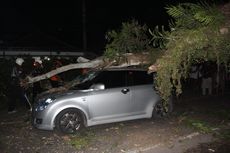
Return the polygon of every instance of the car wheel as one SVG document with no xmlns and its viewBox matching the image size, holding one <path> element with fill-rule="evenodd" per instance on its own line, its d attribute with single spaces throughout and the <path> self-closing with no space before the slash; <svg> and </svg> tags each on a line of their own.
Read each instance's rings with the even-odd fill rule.
<svg viewBox="0 0 230 153">
<path fill-rule="evenodd" d="M 163 101 L 163 100 L 157 102 L 155 106 L 154 107 L 152 116 L 154 117 L 152 118 L 162 118 L 167 116 L 172 112 L 173 108 L 173 101 L 171 97 L 170 97 L 167 103 L 166 102 L 166 106 L 164 106 Z"/>
<path fill-rule="evenodd" d="M 56 119 L 56 126 L 59 131 L 65 133 L 70 134 L 75 133 L 80 130 L 82 129 L 83 125 L 83 119 L 80 112 L 76 109 L 68 109 L 64 110 L 60 113 L 59 114 Z"/>
</svg>

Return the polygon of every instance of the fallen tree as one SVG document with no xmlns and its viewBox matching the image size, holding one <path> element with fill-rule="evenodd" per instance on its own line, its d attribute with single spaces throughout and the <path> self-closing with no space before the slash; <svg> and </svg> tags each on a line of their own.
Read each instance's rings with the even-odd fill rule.
<svg viewBox="0 0 230 153">
<path fill-rule="evenodd" d="M 177 95 L 182 93 L 182 88 L 181 79 L 187 78 L 190 68 L 193 63 L 198 63 L 204 61 L 215 61 L 218 65 L 222 63 L 229 65 L 230 54 L 229 50 L 230 46 L 229 39 L 230 36 L 229 31 L 229 3 L 220 8 L 204 4 L 183 3 L 176 6 L 167 7 L 167 13 L 175 20 L 174 24 L 170 25 L 170 31 L 166 32 L 163 30 L 155 29 L 155 32 L 151 32 L 153 35 L 153 42 L 158 44 L 155 45 L 160 47 L 163 43 L 163 49 L 155 64 L 149 68 L 149 72 L 158 71 L 155 84 L 162 98 L 166 100 L 171 94 L 173 88 L 175 87 Z M 72 69 L 81 68 L 93 68 L 116 67 L 126 67 L 136 65 L 143 65 L 141 64 L 149 65 L 154 62 L 150 61 L 151 55 L 148 53 L 142 53 L 150 49 L 149 42 L 145 34 L 146 30 L 146 26 L 139 26 L 137 22 L 135 21 L 127 24 L 122 24 L 122 31 L 111 31 L 107 36 L 110 43 L 106 47 L 105 56 L 100 57 L 88 62 L 68 65 L 52 71 L 40 76 L 33 78 L 28 77 L 26 84 L 49 78 L 53 75 Z"/>
<path fill-rule="evenodd" d="M 27 76 L 26 79 L 21 82 L 21 85 L 26 88 L 31 84 L 43 80 L 48 79 L 53 76 L 70 70 L 75 69 L 80 69 L 85 68 L 96 69 L 115 68 L 119 68 L 135 66 L 141 66 L 145 65 L 146 68 L 151 63 L 149 59 L 149 53 L 145 52 L 147 53 L 143 53 L 133 54 L 134 53 L 125 54 L 114 60 L 111 60 L 102 56 L 90 61 L 91 60 L 87 60 L 87 62 L 84 62 L 66 65 L 51 71 L 42 75 L 37 76 L 35 77 Z M 45 94 L 53 93 L 57 93 L 65 91 L 80 83 L 76 80 L 73 80 L 69 82 L 65 82 L 63 86 L 49 89 L 38 96 L 41 96 Z"/>
<path fill-rule="evenodd" d="M 47 79 L 51 77 L 60 73 L 74 69 L 91 68 L 97 69 L 104 68 L 116 68 L 127 67 L 132 66 L 145 65 L 150 63 L 149 58 L 149 53 L 145 52 L 147 53 L 141 53 L 135 54 L 131 53 L 125 54 L 122 56 L 113 60 L 111 60 L 102 56 L 90 61 L 89 59 L 87 62 L 76 63 L 63 66 L 44 74 L 35 77 L 27 76 L 25 80 L 24 79 L 22 84 L 29 84 L 37 82 L 42 80 Z"/>
</svg>

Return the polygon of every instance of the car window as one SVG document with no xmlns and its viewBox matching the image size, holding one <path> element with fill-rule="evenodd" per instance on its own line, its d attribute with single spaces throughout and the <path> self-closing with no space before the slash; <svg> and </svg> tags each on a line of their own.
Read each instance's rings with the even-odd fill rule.
<svg viewBox="0 0 230 153">
<path fill-rule="evenodd" d="M 99 74 L 97 78 L 96 78 L 94 83 L 102 83 L 104 84 L 106 89 L 111 88 L 122 87 L 126 86 L 127 82 L 126 84 L 126 72 L 124 71 L 105 71 Z"/>
<path fill-rule="evenodd" d="M 127 83 L 131 86 L 140 85 L 149 84 L 153 84 L 153 75 L 151 74 L 149 74 L 145 71 L 129 71 L 128 74 L 127 78 L 128 78 L 129 83 Z"/>
</svg>

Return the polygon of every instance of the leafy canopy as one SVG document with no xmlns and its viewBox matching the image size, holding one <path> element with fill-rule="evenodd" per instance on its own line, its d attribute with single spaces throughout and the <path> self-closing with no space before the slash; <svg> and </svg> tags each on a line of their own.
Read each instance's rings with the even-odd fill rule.
<svg viewBox="0 0 230 153">
<path fill-rule="evenodd" d="M 120 32 L 119 30 L 117 31 L 114 30 L 110 31 L 106 34 L 106 38 L 108 42 L 106 46 L 106 49 L 104 55 L 109 58 L 113 58 L 117 56 L 119 56 L 125 53 L 134 53 L 143 52 L 143 51 L 148 49 L 149 47 L 149 38 L 147 34 L 148 34 L 148 29 L 146 25 L 141 26 L 136 20 L 131 20 L 130 22 L 126 22 L 122 23 L 122 26 Z"/>
<path fill-rule="evenodd" d="M 187 77 L 191 64 L 203 61 L 216 61 L 218 65 L 221 63 L 228 64 L 230 57 L 230 35 L 227 27 L 222 27 L 226 21 L 223 14 L 217 8 L 215 5 L 210 5 L 204 2 L 198 4 L 190 3 L 182 3 L 175 6 L 170 6 L 166 7 L 167 12 L 172 18 L 169 25 L 170 30 L 166 31 L 163 26 L 161 27 L 157 26 L 152 30 L 148 30 L 146 25 L 143 26 L 139 25 L 137 21 L 133 20 L 130 22 L 122 23 L 121 30 L 117 31 L 113 30 L 108 32 L 106 36 L 108 43 L 106 46 L 105 56 L 111 58 L 115 58 L 120 56 L 125 53 L 136 53 L 149 51 L 156 47 L 163 49 L 159 55 L 159 50 L 155 50 L 155 54 L 150 54 L 158 58 L 156 62 L 158 69 L 155 83 L 159 92 L 163 99 L 167 100 L 171 93 L 173 88 L 175 88 L 177 94 L 182 93 L 182 87 L 181 80 Z M 152 35 L 152 39 L 149 39 L 148 34 Z M 150 47 L 150 41 L 154 45 Z"/>
<path fill-rule="evenodd" d="M 207 61 L 208 60 L 215 61 L 218 63 L 227 63 L 230 58 L 230 51 L 229 53 L 230 46 L 229 37 L 229 33 L 222 34 L 220 30 L 225 20 L 223 14 L 214 6 L 209 5 L 205 3 L 196 4 L 190 3 L 183 3 L 176 6 L 167 6 L 167 12 L 173 19 L 173 24 L 170 24 L 170 33 L 161 33 L 161 37 L 153 35 L 153 43 L 157 43 L 159 42 L 164 44 L 166 50 L 163 56 L 157 60 L 157 64 L 159 68 L 157 72 L 156 82 L 158 90 L 164 99 L 167 99 L 171 94 L 172 88 L 175 87 L 177 95 L 178 93 L 179 95 L 182 91 L 181 79 L 187 77 L 191 64 L 195 62 L 199 62 L 203 60 Z"/>
</svg>

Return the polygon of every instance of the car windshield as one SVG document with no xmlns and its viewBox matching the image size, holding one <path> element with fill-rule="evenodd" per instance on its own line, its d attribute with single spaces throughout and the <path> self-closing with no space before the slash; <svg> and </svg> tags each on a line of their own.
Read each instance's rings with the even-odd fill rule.
<svg viewBox="0 0 230 153">
<path fill-rule="evenodd" d="M 70 88 L 72 89 L 76 89 L 76 85 L 77 86 L 86 82 L 88 82 L 92 80 L 98 75 L 99 71 L 97 71 L 93 70 L 95 71 L 90 71 L 84 74 L 80 75 L 79 75 L 74 79 L 71 81 L 67 83 Z"/>
</svg>

